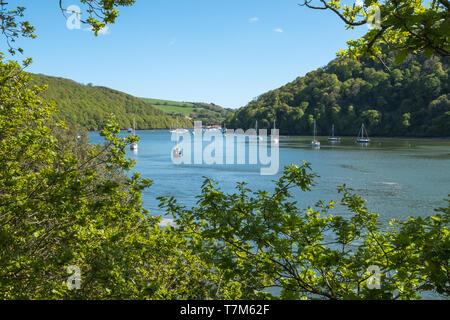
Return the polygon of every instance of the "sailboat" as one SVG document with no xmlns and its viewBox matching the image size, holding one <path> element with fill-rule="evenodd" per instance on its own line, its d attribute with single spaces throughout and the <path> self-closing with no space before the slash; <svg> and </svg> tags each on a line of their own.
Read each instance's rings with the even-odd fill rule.
<svg viewBox="0 0 450 320">
<path fill-rule="evenodd" d="M 130 145 L 130 149 L 133 151 L 137 151 L 138 149 L 138 144 L 135 142 Z M 135 116 L 134 114 L 133 123 L 133 135 L 136 136 L 136 127 L 135 120 Z"/>
<path fill-rule="evenodd" d="M 340 142 L 341 138 L 340 140 L 340 137 L 336 137 L 335 134 L 335 129 L 334 131 L 335 127 L 333 123 L 332 128 L 332 134 L 330 138 L 329 136 L 328 140 L 331 142 Z"/>
<path fill-rule="evenodd" d="M 370 143 L 371 140 L 369 139 L 367 131 L 365 128 L 364 123 L 363 123 L 360 130 L 358 134 L 357 141 L 357 143 Z"/>
<path fill-rule="evenodd" d="M 173 154 L 173 158 L 181 158 L 182 156 L 182 149 L 178 147 L 178 145 L 177 145 L 173 148 L 172 152 Z M 178 140 L 179 136 L 178 135 L 180 131 L 179 132 L 178 125 L 178 117 L 177 120 L 177 127 L 176 129 L 171 131 L 171 132 L 176 134 L 176 140 L 175 140 L 177 144 L 178 144 Z"/>
<path fill-rule="evenodd" d="M 312 147 L 320 147 L 321 144 L 320 143 L 316 138 L 316 119 L 314 119 L 314 130 L 313 135 L 314 133 L 314 138 L 311 144 L 312 144 Z"/>
<path fill-rule="evenodd" d="M 173 158 L 181 158 L 182 156 L 182 149 L 177 146 L 179 145 L 177 145 L 173 148 L 172 152 L 173 154 Z M 178 143 L 178 133 L 176 133 L 176 143 Z"/>
</svg>

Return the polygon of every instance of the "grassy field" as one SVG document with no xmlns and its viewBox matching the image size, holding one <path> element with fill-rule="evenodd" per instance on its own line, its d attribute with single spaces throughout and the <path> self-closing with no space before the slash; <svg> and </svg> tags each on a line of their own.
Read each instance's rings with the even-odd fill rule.
<svg viewBox="0 0 450 320">
<path fill-rule="evenodd" d="M 196 107 L 193 103 L 187 102 L 178 102 L 174 101 L 157 99 L 147 98 L 140 98 L 143 100 L 150 103 L 151 104 L 158 109 L 170 114 L 173 113 L 179 113 L 188 116 L 193 112 Z"/>
<path fill-rule="evenodd" d="M 163 111 L 167 114 L 172 116 L 183 115 L 188 117 L 195 121 L 202 121 L 206 125 L 221 125 L 234 111 L 230 109 L 223 108 L 212 103 L 190 102 L 180 102 L 167 100 L 148 98 L 140 98 L 144 101 L 149 103 L 156 108 Z"/>
</svg>

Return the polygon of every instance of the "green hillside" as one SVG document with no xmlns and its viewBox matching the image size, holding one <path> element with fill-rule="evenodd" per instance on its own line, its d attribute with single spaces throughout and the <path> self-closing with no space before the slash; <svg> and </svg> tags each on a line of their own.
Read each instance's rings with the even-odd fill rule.
<svg viewBox="0 0 450 320">
<path fill-rule="evenodd" d="M 165 112 L 170 115 L 174 116 L 184 115 L 190 117 L 194 121 L 201 121 L 205 124 L 221 124 L 229 117 L 233 114 L 233 110 L 224 108 L 211 103 L 212 104 L 205 103 L 179 102 L 167 100 L 146 98 L 141 98 L 145 101 L 150 103 L 159 109 Z"/>
<path fill-rule="evenodd" d="M 167 100 L 148 98 L 140 98 L 143 100 L 151 104 L 157 108 L 169 114 L 182 114 L 188 116 L 189 116 L 194 109 L 195 107 L 193 103 L 185 102 L 179 102 Z"/>
<path fill-rule="evenodd" d="M 96 130 L 101 128 L 108 114 L 114 113 L 118 122 L 123 130 L 132 127 L 133 119 L 133 114 L 136 114 L 136 125 L 137 129 L 165 129 L 175 126 L 175 119 L 166 113 L 156 108 L 146 101 L 118 91 L 104 87 L 80 84 L 74 81 L 67 79 L 48 76 L 39 74 L 33 75 L 34 83 L 38 85 L 48 85 L 48 89 L 42 94 L 45 98 L 55 101 L 58 111 L 59 109 L 58 117 L 66 122 L 80 125 L 90 130 Z M 189 128 L 193 126 L 191 121 L 183 117 L 179 117 L 178 122 L 180 127 Z"/>
<path fill-rule="evenodd" d="M 395 136 L 450 137 L 450 86 L 449 71 L 450 59 L 427 58 L 410 55 L 401 65 L 395 65 L 393 55 L 384 55 L 382 59 L 385 65 L 378 61 L 367 59 L 360 61 L 344 59 L 335 59 L 326 66 L 309 73 L 282 87 L 264 94 L 236 112 L 227 122 L 229 128 L 253 128 L 257 119 L 261 128 L 271 128 L 275 119 L 281 134 L 294 134 L 311 135 L 314 118 L 317 119 L 318 135 L 329 135 L 332 124 L 335 124 L 337 135 L 355 136 L 362 123 L 366 124 L 371 136 Z"/>
</svg>

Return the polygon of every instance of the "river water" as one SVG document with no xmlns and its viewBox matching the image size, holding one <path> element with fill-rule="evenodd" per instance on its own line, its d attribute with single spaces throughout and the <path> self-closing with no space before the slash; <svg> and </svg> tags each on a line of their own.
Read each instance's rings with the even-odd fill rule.
<svg viewBox="0 0 450 320">
<path fill-rule="evenodd" d="M 144 207 L 153 215 L 165 215 L 158 207 L 157 196 L 174 196 L 182 205 L 194 206 L 205 176 L 216 180 L 223 191 L 232 192 L 237 182 L 246 181 L 252 190 L 263 190 L 272 191 L 274 187 L 273 181 L 281 176 L 283 166 L 304 161 L 311 163 L 313 171 L 320 176 L 311 192 L 294 191 L 294 195 L 302 209 L 313 205 L 319 200 L 340 200 L 336 188 L 344 183 L 365 199 L 369 210 L 380 214 L 380 220 L 403 219 L 409 216 L 425 216 L 435 214 L 433 209 L 445 205 L 444 199 L 450 194 L 450 140 L 378 138 L 373 138 L 371 143 L 365 146 L 357 144 L 354 137 L 344 137 L 340 143 L 329 143 L 327 137 L 318 137 L 321 144 L 320 149 L 312 149 L 311 144 L 312 137 L 280 137 L 278 148 L 279 152 L 280 172 L 275 176 L 260 175 L 260 165 L 238 165 L 174 164 L 171 159 L 171 151 L 175 144 L 171 139 L 171 134 L 167 131 L 136 131 L 140 139 L 138 153 L 129 152 L 128 157 L 135 159 L 137 163 L 134 170 L 141 173 L 143 177 L 152 179 L 154 183 L 151 188 L 143 192 Z M 94 143 L 101 143 L 102 139 L 98 133 L 90 132 L 90 140 Z M 338 214 L 347 215 L 347 211 L 337 208 Z M 204 143 L 203 148 L 210 143 Z"/>
</svg>

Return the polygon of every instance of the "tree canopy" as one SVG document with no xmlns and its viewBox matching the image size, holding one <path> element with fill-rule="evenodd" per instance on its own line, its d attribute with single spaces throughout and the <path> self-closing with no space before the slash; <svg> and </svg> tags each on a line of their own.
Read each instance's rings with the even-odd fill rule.
<svg viewBox="0 0 450 320">
<path fill-rule="evenodd" d="M 136 119 L 136 129 L 166 129 L 175 127 L 177 120 L 180 127 L 189 128 L 193 126 L 191 121 L 182 116 L 177 119 L 156 108 L 151 104 L 143 100 L 116 90 L 90 84 L 84 85 L 71 80 L 36 74 L 32 76 L 32 82 L 40 86 L 46 86 L 47 89 L 39 94 L 48 101 L 54 101 L 58 112 L 56 115 L 57 118 L 73 125 L 78 125 L 90 130 L 100 130 L 106 123 L 109 114 L 114 114 L 117 124 L 123 129 L 127 129 L 133 127 L 133 120 Z"/>
<path fill-rule="evenodd" d="M 429 58 L 433 55 L 444 57 L 450 55 L 450 2 L 446 0 L 420 1 L 415 0 L 401 1 L 389 1 L 359 0 L 350 5 L 338 0 L 304 0 L 302 6 L 317 10 L 328 10 L 337 15 L 349 29 L 369 24 L 370 30 L 360 39 L 347 41 L 348 47 L 339 54 L 354 57 L 366 55 L 380 59 L 384 47 L 396 52 L 396 62 L 402 62 L 409 53 L 421 53 Z"/>
<path fill-rule="evenodd" d="M 90 26 L 96 37 L 100 31 L 109 24 L 113 24 L 119 15 L 118 7 L 124 7 L 133 5 L 136 0 L 79 0 L 78 4 L 82 6 L 85 11 L 88 16 L 87 20 L 82 18 L 83 12 L 74 12 L 68 10 L 66 1 L 62 0 L 55 0 L 55 6 L 58 1 L 62 14 L 65 16 L 75 14 L 80 20 L 80 22 Z M 15 47 L 16 39 L 20 37 L 36 38 L 35 32 L 36 28 L 29 23 L 25 18 L 25 7 L 19 6 L 11 8 L 10 4 L 2 0 L 0 0 L 0 30 L 9 48 L 9 53 L 13 55 L 18 51 L 22 53 L 24 49 Z M 69 3 L 73 6 L 73 0 Z"/>
<path fill-rule="evenodd" d="M 100 31 L 109 24 L 115 24 L 116 19 L 119 15 L 118 7 L 125 7 L 134 5 L 135 0 L 94 0 L 96 1 L 88 0 L 79 0 L 80 4 L 84 6 L 88 15 L 88 19 L 81 19 L 82 12 L 79 13 L 81 22 L 91 26 L 94 33 L 97 36 Z M 59 6 L 64 15 L 69 11 L 65 6 L 66 0 L 59 0 Z M 70 2 L 71 5 L 74 2 Z"/>
<path fill-rule="evenodd" d="M 265 190 L 250 190 L 245 182 L 238 184 L 235 193 L 224 193 L 213 180 L 206 179 L 196 207 L 190 208 L 183 207 L 173 199 L 161 198 L 163 207 L 174 216 L 178 231 L 186 237 L 201 257 L 223 271 L 223 282 L 238 283 L 243 298 L 320 299 L 417 299 L 430 290 L 447 297 L 450 292 L 449 274 L 450 242 L 449 224 L 450 220 L 450 207 L 438 209 L 438 214 L 425 218 L 411 218 L 407 221 L 391 221 L 387 227 L 378 221 L 378 214 L 370 212 L 365 205 L 365 201 L 345 186 L 338 187 L 341 201 L 320 202 L 313 206 L 300 209 L 291 192 L 295 187 L 306 193 L 312 189 L 318 176 L 311 172 L 310 164 L 304 163 L 300 165 L 293 164 L 285 168 L 283 176 L 276 182 L 273 192 Z M 371 266 L 376 266 L 382 275 L 379 289 L 371 287 Z M 338 204 L 347 209 L 351 215 L 332 214 Z M 265 289 L 274 287 L 282 290 L 280 296 L 274 295 Z"/>
<path fill-rule="evenodd" d="M 213 180 L 205 179 L 196 207 L 183 207 L 173 198 L 160 198 L 162 208 L 175 219 L 175 226 L 162 227 L 159 219 L 143 208 L 141 191 L 151 186 L 152 181 L 130 171 L 135 161 L 126 158 L 126 146 L 137 141 L 137 136 L 119 137 L 120 129 L 114 116 L 105 117 L 101 134 L 106 142 L 102 145 L 89 145 L 86 129 L 57 120 L 55 103 L 45 99 L 45 86 L 38 86 L 16 61 L 7 62 L 0 56 L 0 299 L 306 299 L 415 299 L 431 291 L 443 297 L 449 296 L 450 224 L 450 204 L 405 221 L 391 221 L 389 225 L 381 225 L 377 214 L 369 211 L 364 200 L 345 186 L 338 187 L 340 200 L 301 208 L 292 197 L 293 187 L 308 193 L 318 178 L 307 163 L 289 165 L 271 190 L 250 190 L 245 183 L 238 184 L 234 193 L 224 193 Z M 336 60 L 324 70 L 320 70 L 277 93 L 265 95 L 261 101 L 277 108 L 268 108 L 260 115 L 268 116 L 272 110 L 290 110 L 284 102 L 293 100 L 299 108 L 293 116 L 300 120 L 310 105 L 305 95 L 324 102 L 335 100 L 341 89 L 340 82 L 350 81 L 347 89 L 365 92 L 363 88 L 386 83 L 390 77 L 374 67 L 363 66 L 356 61 Z M 446 79 L 446 69 L 434 59 L 423 60 L 423 68 L 433 70 L 425 83 L 440 94 L 441 78 Z M 416 81 L 423 72 L 413 58 L 406 69 L 392 70 L 393 85 L 403 86 L 404 77 Z M 129 4 L 133 1 L 80 1 L 85 4 L 100 5 L 105 16 L 97 26 L 114 21 L 116 6 Z M 374 109 L 358 110 L 348 105 L 348 115 L 363 117 L 376 126 L 384 114 Z M 442 116 L 447 107 L 447 97 L 439 97 L 431 106 L 430 113 Z M 368 286 L 373 265 L 382 273 L 380 288 Z M 349 211 L 349 216 L 332 215 L 338 202 Z M 75 271 L 81 281 L 75 290 L 68 284 Z M 402 114 L 403 124 L 414 123 L 414 115 Z M 355 74 L 368 83 L 353 87 Z M 281 287 L 281 296 L 267 291 L 269 287 Z M 327 111 L 339 113 L 342 106 L 335 105 Z M 326 95 L 319 89 L 323 86 L 330 88 Z M 19 27 L 10 23 L 9 31 Z M 89 90 L 103 89 L 86 85 Z M 308 122 L 316 114 L 308 113 Z M 249 116 L 255 116 L 249 107 Z"/>
<path fill-rule="evenodd" d="M 177 236 L 171 229 L 163 229 L 158 226 L 160 218 L 150 216 L 148 211 L 143 209 L 141 191 L 153 183 L 148 179 L 141 179 L 139 174 L 129 173 L 135 161 L 125 158 L 125 147 L 137 140 L 132 134 L 124 139 L 118 137 L 120 130 L 113 118 L 106 122 L 101 133 L 105 140 L 105 145 L 92 145 L 88 143 L 87 132 L 80 128 L 66 127 L 64 123 L 54 120 L 55 105 L 41 98 L 42 88 L 30 84 L 30 75 L 22 72 L 18 64 L 13 62 L 5 63 L 0 59 L 0 283 L 0 299 L 196 299 L 207 298 L 217 278 L 186 244 L 186 240 Z M 81 271 L 81 284 L 79 290 L 71 290 L 67 283 L 71 266 L 76 266 Z M 216 289 L 218 295 L 223 292 Z"/>
<path fill-rule="evenodd" d="M 312 134 L 313 119 L 317 118 L 318 134 L 328 136 L 334 123 L 338 135 L 355 136 L 363 123 L 365 123 L 371 135 L 390 136 L 450 137 L 450 101 L 449 58 L 439 59 L 435 57 L 429 59 L 421 55 L 410 54 L 402 64 L 396 64 L 394 53 L 382 54 L 384 63 L 368 58 L 357 60 L 346 58 L 337 58 L 324 67 L 309 73 L 280 88 L 267 92 L 237 111 L 227 122 L 229 128 L 253 128 L 257 119 L 261 128 L 272 128 L 274 119 L 282 134 Z"/>
</svg>

